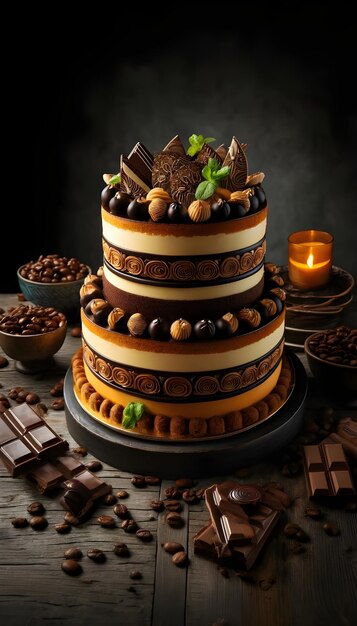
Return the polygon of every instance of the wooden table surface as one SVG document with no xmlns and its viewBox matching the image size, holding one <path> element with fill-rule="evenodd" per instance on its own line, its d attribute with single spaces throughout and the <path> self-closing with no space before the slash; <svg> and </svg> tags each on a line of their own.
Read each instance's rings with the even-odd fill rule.
<svg viewBox="0 0 357 626">
<path fill-rule="evenodd" d="M 63 520 L 64 511 L 59 502 L 59 494 L 44 496 L 23 477 L 11 478 L 0 463 L 0 624 L 35 626 L 46 623 L 84 625 L 97 624 L 135 626 L 209 626 L 213 625 L 244 626 L 345 626 L 357 624 L 356 560 L 357 556 L 357 515 L 340 509 L 322 507 L 323 521 L 314 521 L 304 515 L 308 502 L 303 473 L 293 477 L 282 476 L 280 458 L 265 461 L 231 477 L 241 482 L 280 480 L 293 499 L 293 504 L 268 542 L 253 569 L 250 581 L 244 580 L 231 570 L 224 577 L 215 564 L 193 554 L 193 536 L 210 518 L 203 500 L 194 506 L 183 503 L 184 529 L 169 529 L 161 513 L 156 513 L 148 507 L 151 500 L 165 497 L 165 488 L 173 484 L 172 480 L 162 480 L 161 486 L 138 489 L 131 484 L 132 475 L 104 464 L 98 475 L 111 484 L 114 492 L 125 488 L 130 496 L 124 502 L 141 528 L 150 529 L 155 539 L 146 544 L 121 529 L 119 518 L 116 529 L 105 529 L 96 522 L 99 514 L 113 514 L 111 506 L 100 505 L 88 521 L 72 529 L 68 535 L 58 535 L 53 526 Z M 48 391 L 67 371 L 72 354 L 80 344 L 80 340 L 69 335 L 55 358 L 56 366 L 50 371 L 35 375 L 26 375 L 17 371 L 13 361 L 0 372 L 1 392 L 6 394 L 11 387 L 20 386 L 37 393 L 48 408 L 53 400 Z M 357 402 L 330 399 L 313 379 L 309 378 L 309 391 L 305 410 L 307 416 L 315 416 L 327 407 L 332 407 L 338 415 L 357 415 Z M 43 501 L 49 525 L 44 531 L 35 531 L 30 527 L 15 530 L 10 519 L 28 515 L 26 506 L 33 501 Z M 300 524 L 310 536 L 304 552 L 295 555 L 291 550 L 292 543 L 281 531 L 287 519 Z M 81 563 L 84 572 L 78 577 L 70 577 L 61 571 L 64 550 L 74 546 L 80 547 L 84 555 Z M 169 539 L 187 546 L 190 562 L 187 568 L 177 568 L 160 545 Z M 79 445 L 68 434 L 64 411 L 49 410 L 46 419 L 54 429 L 68 440 L 71 449 Z M 100 548 L 107 554 L 106 562 L 98 565 L 86 556 L 89 548 Z M 327 520 L 336 522 L 342 532 L 336 537 L 326 536 L 321 524 Z M 129 558 L 120 558 L 113 553 L 113 545 L 124 541 L 130 548 Z M 217 477 L 198 479 L 195 489 L 225 480 L 217 468 Z M 0 295 L 0 308 L 19 303 L 15 295 Z M 132 580 L 129 574 L 135 568 L 143 574 L 141 580 Z M 304 355 L 299 354 L 309 374 Z M 93 458 L 90 453 L 82 461 L 87 462 Z"/>
</svg>

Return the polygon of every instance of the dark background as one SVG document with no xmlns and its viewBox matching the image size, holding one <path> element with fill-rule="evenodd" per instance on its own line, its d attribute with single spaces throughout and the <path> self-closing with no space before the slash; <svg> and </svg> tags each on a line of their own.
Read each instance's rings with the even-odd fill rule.
<svg viewBox="0 0 357 626">
<path fill-rule="evenodd" d="M 52 4 L 53 17 L 33 14 L 36 9 L 7 24 L 13 34 L 12 44 L 6 49 L 4 66 L 8 112 L 4 117 L 4 132 L 10 139 L 3 155 L 9 167 L 3 210 L 0 291 L 18 291 L 16 267 L 38 255 L 56 252 L 76 257 L 96 270 L 101 263 L 100 196 L 103 172 L 117 172 L 120 152 L 127 154 L 138 139 L 153 151 L 159 150 L 178 132 L 185 143 L 192 132 L 217 137 L 217 143 L 229 143 L 232 134 L 249 144 L 248 159 L 251 173 L 262 169 L 266 174 L 265 188 L 269 205 L 267 260 L 282 264 L 287 262 L 287 236 L 296 230 L 313 228 L 330 231 L 335 237 L 334 263 L 357 276 L 357 153 L 357 120 L 353 91 L 356 86 L 354 28 L 347 3 L 341 2 L 332 11 L 320 3 L 235 3 L 234 13 L 230 14 L 229 3 L 188 9 L 184 4 L 149 7 L 152 19 L 147 19 L 134 4 L 129 18 L 122 5 L 112 8 L 104 5 L 77 18 Z M 12 251 L 5 253 L 6 242 Z"/>
</svg>

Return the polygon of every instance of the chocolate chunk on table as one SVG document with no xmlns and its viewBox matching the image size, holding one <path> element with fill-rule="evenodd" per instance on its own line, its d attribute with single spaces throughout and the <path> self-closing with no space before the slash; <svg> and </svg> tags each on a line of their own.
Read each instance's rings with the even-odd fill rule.
<svg viewBox="0 0 357 626">
<path fill-rule="evenodd" d="M 60 456 L 51 463 L 44 463 L 35 468 L 27 474 L 27 478 L 32 482 L 35 483 L 40 492 L 45 494 L 63 485 L 65 481 L 73 477 L 86 469 L 84 465 L 72 456 Z"/>
<path fill-rule="evenodd" d="M 309 445 L 303 447 L 304 453 L 304 467 L 307 486 L 310 498 L 319 497 L 340 497 L 351 496 L 355 494 L 355 490 L 353 484 L 351 475 L 343 447 L 340 443 L 332 443 L 324 441 L 317 445 Z"/>
<path fill-rule="evenodd" d="M 65 491 L 61 502 L 65 508 L 78 518 L 81 518 L 91 510 L 97 502 L 101 501 L 106 495 L 112 492 L 112 486 L 108 484 L 96 476 L 86 469 L 64 483 Z"/>
<path fill-rule="evenodd" d="M 10 474 L 14 477 L 30 469 L 41 462 L 55 457 L 59 454 L 63 454 L 68 448 L 68 442 L 61 438 L 28 404 L 24 403 L 11 408 L 0 415 L 0 459 Z"/>
</svg>

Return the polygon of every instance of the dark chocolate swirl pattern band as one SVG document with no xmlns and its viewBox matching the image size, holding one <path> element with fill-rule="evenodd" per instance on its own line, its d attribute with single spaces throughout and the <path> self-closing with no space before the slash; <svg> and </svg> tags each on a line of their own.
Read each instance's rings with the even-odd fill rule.
<svg viewBox="0 0 357 626">
<path fill-rule="evenodd" d="M 191 402 L 209 400 L 213 396 L 218 399 L 245 392 L 261 382 L 270 375 L 280 361 L 283 351 L 284 339 L 274 349 L 259 360 L 234 370 L 223 370 L 219 373 L 215 372 L 196 373 L 191 375 L 163 372 L 156 372 L 136 369 L 132 370 L 124 366 L 110 361 L 97 354 L 83 341 L 84 351 L 84 359 L 90 369 L 96 376 L 117 389 L 129 392 L 135 392 L 139 395 L 153 397 L 160 401 L 188 400 Z"/>
<path fill-rule="evenodd" d="M 103 252 L 106 263 L 116 273 L 126 278 L 135 278 L 144 283 L 153 284 L 164 283 L 168 285 L 181 286 L 189 281 L 207 285 L 228 282 L 243 278 L 260 268 L 263 262 L 266 250 L 265 238 L 248 250 L 236 250 L 226 254 L 218 255 L 213 255 L 209 258 L 203 258 L 199 256 L 187 259 L 163 256 L 158 259 L 151 255 L 139 256 L 117 248 L 103 239 Z"/>
</svg>

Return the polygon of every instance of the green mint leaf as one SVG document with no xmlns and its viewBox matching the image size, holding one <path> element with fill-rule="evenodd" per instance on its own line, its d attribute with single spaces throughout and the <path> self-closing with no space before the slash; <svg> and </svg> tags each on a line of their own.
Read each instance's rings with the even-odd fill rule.
<svg viewBox="0 0 357 626">
<path fill-rule="evenodd" d="M 188 148 L 187 153 L 187 155 L 192 156 L 193 156 L 200 150 L 197 150 L 197 147 L 193 145 L 192 145 Z"/>
<path fill-rule="evenodd" d="M 229 175 L 230 171 L 230 166 L 226 166 L 220 169 L 212 173 L 214 180 L 220 180 L 227 177 Z"/>
<path fill-rule="evenodd" d="M 144 406 L 142 403 L 138 403 L 130 402 L 125 408 L 123 412 L 122 426 L 127 429 L 131 429 L 135 427 L 137 422 L 139 421 L 143 414 L 144 410 Z"/>
<path fill-rule="evenodd" d="M 211 143 L 217 140 L 215 138 L 207 137 L 205 138 L 204 139 L 204 143 Z"/>
<path fill-rule="evenodd" d="M 202 148 L 205 142 L 206 143 L 210 143 L 216 139 L 212 138 L 209 138 L 211 137 L 205 138 L 201 133 L 200 135 L 192 134 L 189 138 L 190 147 L 188 148 L 187 153 L 189 156 L 193 156 L 199 152 Z"/>
<path fill-rule="evenodd" d="M 198 136 L 196 134 L 192 134 L 189 138 L 189 143 L 193 146 L 195 146 L 198 142 Z"/>
<path fill-rule="evenodd" d="M 209 158 L 208 162 L 208 166 L 212 172 L 212 173 L 216 172 L 219 168 L 219 164 L 218 160 L 213 158 Z"/>
<path fill-rule="evenodd" d="M 204 139 L 203 134 L 202 136 L 201 134 L 197 136 L 197 143 L 202 147 L 204 143 Z"/>
<path fill-rule="evenodd" d="M 210 167 L 207 164 L 203 167 L 202 171 L 202 175 L 207 181 L 214 182 L 214 178 L 212 176 L 212 171 Z"/>
<path fill-rule="evenodd" d="M 121 175 L 119 174 L 115 175 L 109 180 L 109 185 L 115 185 L 120 183 L 121 181 Z"/>
<path fill-rule="evenodd" d="M 205 200 L 213 195 L 218 185 L 214 182 L 206 180 L 200 183 L 197 188 L 195 194 L 196 199 L 200 200 Z"/>
</svg>

